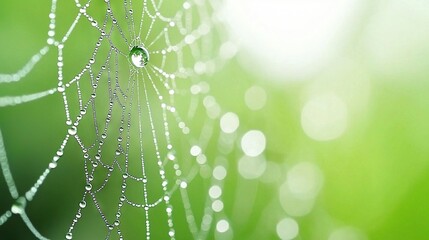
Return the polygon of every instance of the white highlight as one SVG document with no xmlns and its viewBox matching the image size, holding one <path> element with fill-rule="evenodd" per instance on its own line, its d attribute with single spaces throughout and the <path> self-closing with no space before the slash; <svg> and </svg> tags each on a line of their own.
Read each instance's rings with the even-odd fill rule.
<svg viewBox="0 0 429 240">
<path fill-rule="evenodd" d="M 197 156 L 201 154 L 202 152 L 202 150 L 199 146 L 195 145 L 193 146 L 192 146 L 190 150 L 190 154 L 193 156 Z"/>
<path fill-rule="evenodd" d="M 218 165 L 220 166 L 216 166 L 213 170 L 213 177 L 217 180 L 222 180 L 226 177 L 227 173 L 227 171 L 225 167 Z"/>
<path fill-rule="evenodd" d="M 371 18 L 371 21 L 366 30 L 363 40 L 365 51 L 369 54 L 368 63 L 373 64 L 372 68 L 380 72 L 389 76 L 401 76 L 396 78 L 389 77 L 388 80 L 397 79 L 401 79 L 407 81 L 425 78 L 411 77 L 407 77 L 411 75 L 416 76 L 422 74 L 426 75 L 429 64 L 426 57 L 429 53 L 429 48 L 427 42 L 429 38 L 429 31 L 426 30 L 429 25 L 429 1 L 421 0 L 413 0 L 409 1 L 388 1 L 384 3 L 382 8 L 378 8 Z"/>
<path fill-rule="evenodd" d="M 145 62 L 143 56 L 140 54 L 135 54 L 131 55 L 131 60 L 133 65 L 137 67 L 141 68 L 145 67 Z"/>
<path fill-rule="evenodd" d="M 244 134 L 244 135 L 241 140 L 241 147 L 243 151 L 246 155 L 251 157 L 255 157 L 261 154 L 265 150 L 266 146 L 266 140 L 265 136 L 261 131 L 257 130 L 251 130 Z"/>
<path fill-rule="evenodd" d="M 216 230 L 221 233 L 223 233 L 229 230 L 229 222 L 227 220 L 221 219 L 223 220 L 218 221 L 216 225 Z"/>
<path fill-rule="evenodd" d="M 213 185 L 209 190 L 209 194 L 211 198 L 216 199 L 220 197 L 222 193 L 222 189 L 218 186 L 217 185 Z"/>
<path fill-rule="evenodd" d="M 221 200 L 217 199 L 218 200 L 213 201 L 212 206 L 213 211 L 217 212 L 221 212 L 223 210 L 224 206 L 223 202 Z"/>
<path fill-rule="evenodd" d="M 265 69 L 260 72 L 265 78 L 267 74 L 284 79 L 284 77 L 299 78 L 307 76 L 316 72 L 337 55 L 340 49 L 342 39 L 346 37 L 348 32 L 345 30 L 352 21 L 355 9 L 360 0 L 321 0 L 317 1 L 277 0 L 226 0 L 224 14 L 232 35 L 243 49 L 242 53 L 248 54 L 242 58 L 251 70 Z"/>
<path fill-rule="evenodd" d="M 238 116 L 235 113 L 229 112 L 223 115 L 220 120 L 220 126 L 222 131 L 226 133 L 232 133 L 236 131 L 239 126 L 239 120 Z"/>
</svg>

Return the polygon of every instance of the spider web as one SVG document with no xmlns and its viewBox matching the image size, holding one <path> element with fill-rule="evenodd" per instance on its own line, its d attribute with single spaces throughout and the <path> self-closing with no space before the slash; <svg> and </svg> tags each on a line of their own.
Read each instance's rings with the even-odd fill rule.
<svg viewBox="0 0 429 240">
<path fill-rule="evenodd" d="M 153 0 L 113 2 L 106 1 L 68 2 L 52 0 L 49 15 L 48 36 L 45 44 L 18 72 L 11 74 L 0 74 L 0 84 L 8 85 L 32 78 L 32 74 L 44 61 L 55 65 L 56 81 L 48 80 L 50 87 L 36 93 L 14 96 L 0 96 L 0 107 L 13 106 L 51 96 L 60 96 L 63 103 L 64 128 L 55 133 L 64 137 L 51 152 L 52 160 L 36 159 L 47 163 L 45 169 L 31 187 L 25 191 L 18 189 L 8 162 L 2 136 L 0 131 L 0 164 L 13 203 L 0 215 L 0 227 L 6 227 L 10 219 L 20 217 L 35 237 L 39 239 L 50 237 L 39 231 L 27 213 L 28 208 L 49 180 L 51 175 L 67 161 L 78 162 L 82 175 L 66 180 L 75 183 L 79 200 L 74 204 L 75 213 L 70 217 L 67 229 L 64 234 L 66 239 L 85 238 L 85 226 L 94 226 L 91 230 L 100 238 L 126 239 L 132 236 L 161 239 L 205 239 L 216 233 L 229 231 L 228 219 L 223 211 L 222 191 L 227 170 L 226 161 L 219 150 L 233 148 L 234 142 L 221 141 L 216 132 L 217 119 L 223 112 L 215 97 L 210 95 L 209 75 L 215 72 L 230 55 L 231 44 L 226 40 L 216 13 L 220 2 L 205 0 L 180 1 Z M 141 46 L 149 50 L 150 60 L 145 68 L 134 67 L 128 58 L 129 50 L 135 46 Z M 74 19 L 61 18 L 60 9 L 75 12 Z M 50 63 L 49 58 L 56 59 Z"/>
</svg>

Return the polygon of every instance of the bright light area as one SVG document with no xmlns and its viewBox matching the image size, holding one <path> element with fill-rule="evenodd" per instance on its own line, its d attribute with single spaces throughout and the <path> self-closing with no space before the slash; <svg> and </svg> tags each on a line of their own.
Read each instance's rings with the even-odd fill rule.
<svg viewBox="0 0 429 240">
<path fill-rule="evenodd" d="M 216 166 L 213 170 L 213 177 L 218 180 L 222 180 L 226 177 L 227 173 L 227 169 L 226 171 L 225 167 L 218 165 L 220 166 Z"/>
<path fill-rule="evenodd" d="M 216 225 L 216 230 L 221 233 L 223 233 L 229 230 L 229 222 L 227 220 L 221 219 L 223 220 L 218 221 Z"/>
<path fill-rule="evenodd" d="M 223 210 L 224 204 L 221 200 L 217 199 L 218 200 L 213 201 L 212 206 L 213 211 L 217 212 L 221 212 Z"/>
<path fill-rule="evenodd" d="M 187 188 L 187 186 L 188 186 L 186 181 L 182 181 L 180 184 L 180 187 L 183 189 Z"/>
<path fill-rule="evenodd" d="M 266 147 L 266 139 L 264 133 L 258 130 L 251 130 L 244 134 L 244 135 L 241 140 L 241 147 L 243 151 L 246 155 L 251 157 L 255 157 L 261 154 L 262 154 Z"/>
<path fill-rule="evenodd" d="M 222 193 L 222 189 L 217 185 L 213 185 L 209 190 L 209 194 L 211 198 L 216 199 L 220 197 Z"/>
<path fill-rule="evenodd" d="M 429 32 L 427 29 L 429 25 L 429 16 L 428 12 L 429 6 L 429 1 L 423 0 L 410 0 L 406 1 L 396 0 L 391 0 L 384 3 L 378 14 L 374 15 L 372 22 L 366 30 L 364 41 L 366 49 L 371 61 L 377 71 L 382 73 L 391 75 L 392 73 L 404 76 L 399 79 L 407 80 L 415 80 L 405 77 L 406 76 L 422 72 L 429 68 L 429 63 L 426 56 L 429 54 L 429 49 L 427 43 L 427 39 L 429 39 Z"/>
<path fill-rule="evenodd" d="M 195 145 L 193 146 L 192 146 L 190 150 L 190 154 L 193 156 L 197 156 L 201 154 L 202 152 L 202 150 L 199 146 Z"/>
<path fill-rule="evenodd" d="M 222 131 L 226 133 L 232 133 L 236 131 L 239 126 L 239 119 L 236 113 L 228 112 L 223 115 L 220 120 L 220 126 Z"/>
<path fill-rule="evenodd" d="M 275 0 L 227 0 L 225 4 L 225 17 L 230 28 L 230 32 L 243 49 L 246 55 L 242 59 L 246 66 L 253 70 L 265 69 L 259 72 L 265 76 L 273 76 L 282 79 L 301 78 L 313 74 L 318 71 L 334 57 L 341 49 L 341 42 L 348 33 L 347 28 L 352 23 L 358 0 L 308 0 L 304 1 L 288 0 L 279 1 Z"/>
<path fill-rule="evenodd" d="M 333 94 L 323 94 L 311 97 L 304 106 L 301 113 L 301 124 L 306 135 L 314 140 L 321 141 L 325 141 L 337 139 L 345 132 L 347 125 L 347 117 L 348 113 L 346 104 L 337 96 Z"/>
</svg>

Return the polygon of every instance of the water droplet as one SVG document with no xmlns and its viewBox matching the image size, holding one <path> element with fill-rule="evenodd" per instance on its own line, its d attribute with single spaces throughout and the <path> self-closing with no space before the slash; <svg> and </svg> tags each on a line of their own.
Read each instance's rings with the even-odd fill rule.
<svg viewBox="0 0 429 240">
<path fill-rule="evenodd" d="M 77 133 L 77 127 L 76 126 L 72 126 L 69 130 L 68 128 L 68 133 L 72 136 L 76 135 Z"/>
<path fill-rule="evenodd" d="M 72 233 L 67 233 L 66 238 L 66 239 L 71 240 L 72 238 Z"/>
<path fill-rule="evenodd" d="M 19 197 L 13 205 L 12 205 L 11 209 L 12 213 L 17 214 L 22 214 L 24 211 L 26 204 L 27 201 L 26 201 L 25 197 Z"/>
<path fill-rule="evenodd" d="M 88 192 L 89 191 L 92 189 L 92 186 L 89 182 L 88 184 L 86 184 L 85 188 Z"/>
<path fill-rule="evenodd" d="M 98 167 L 98 162 L 94 161 L 92 164 L 92 165 L 94 168 Z"/>
<path fill-rule="evenodd" d="M 149 61 L 149 54 L 148 50 L 143 47 L 138 46 L 134 46 L 130 51 L 129 56 L 132 63 L 135 67 L 141 68 L 146 66 Z"/>
<path fill-rule="evenodd" d="M 121 153 L 121 151 L 119 149 L 115 151 L 115 155 L 119 156 Z"/>
<path fill-rule="evenodd" d="M 86 201 L 82 200 L 79 204 L 79 205 L 81 208 L 85 208 L 86 206 Z"/>
<path fill-rule="evenodd" d="M 57 91 L 61 93 L 65 91 L 65 87 L 62 85 L 57 87 Z"/>
<path fill-rule="evenodd" d="M 52 162 L 50 163 L 49 164 L 49 168 L 52 169 L 56 168 L 57 164 L 56 162 Z"/>
<path fill-rule="evenodd" d="M 167 154 L 167 158 L 170 160 L 175 160 L 175 157 L 174 152 L 170 152 Z"/>
<path fill-rule="evenodd" d="M 61 149 L 57 151 L 57 156 L 61 157 L 63 155 L 63 151 Z"/>
</svg>

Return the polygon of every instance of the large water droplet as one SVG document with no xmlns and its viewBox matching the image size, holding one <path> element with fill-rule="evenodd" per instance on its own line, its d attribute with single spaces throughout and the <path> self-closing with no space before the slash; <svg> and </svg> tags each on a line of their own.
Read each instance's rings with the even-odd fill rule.
<svg viewBox="0 0 429 240">
<path fill-rule="evenodd" d="M 17 214 L 22 214 L 24 211 L 26 204 L 27 201 L 26 201 L 25 197 L 19 197 L 13 205 L 12 205 L 11 209 L 12 213 Z"/>
<path fill-rule="evenodd" d="M 132 63 L 135 67 L 142 68 L 146 66 L 149 61 L 149 53 L 147 49 L 143 47 L 138 46 L 134 46 L 130 51 L 129 56 Z"/>
<path fill-rule="evenodd" d="M 72 127 L 68 129 L 68 133 L 72 136 L 76 135 L 77 133 L 77 127 L 76 126 L 72 126 Z"/>
<path fill-rule="evenodd" d="M 88 182 L 85 186 L 85 188 L 88 192 L 89 191 L 92 189 L 92 185 L 89 183 Z"/>
<path fill-rule="evenodd" d="M 73 238 L 72 233 L 67 233 L 66 235 L 66 239 L 71 240 Z"/>
<path fill-rule="evenodd" d="M 85 208 L 86 206 L 86 201 L 82 200 L 79 204 L 80 208 Z"/>
</svg>

